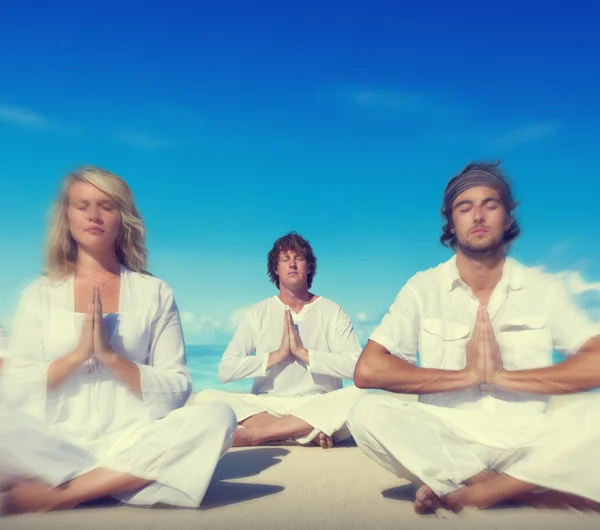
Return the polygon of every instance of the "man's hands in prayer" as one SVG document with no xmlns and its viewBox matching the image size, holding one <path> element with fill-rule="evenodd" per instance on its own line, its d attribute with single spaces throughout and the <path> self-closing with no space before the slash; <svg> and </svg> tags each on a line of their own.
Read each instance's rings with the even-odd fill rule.
<svg viewBox="0 0 600 530">
<path fill-rule="evenodd" d="M 478 383 L 492 384 L 498 374 L 504 370 L 503 365 L 500 348 L 494 334 L 488 312 L 486 306 L 479 306 L 473 334 L 467 343 L 466 348 L 466 369 Z"/>
<path fill-rule="evenodd" d="M 308 364 L 309 360 L 308 350 L 304 347 L 298 331 L 295 325 L 291 316 L 291 312 L 287 310 L 287 322 L 291 353 L 298 359 Z"/>
<path fill-rule="evenodd" d="M 281 342 L 279 348 L 269 354 L 269 359 L 267 363 L 267 369 L 278 363 L 281 362 L 291 355 L 290 343 L 289 326 L 288 322 L 289 318 L 291 318 L 289 310 L 285 310 L 284 315 L 283 330 Z"/>
</svg>

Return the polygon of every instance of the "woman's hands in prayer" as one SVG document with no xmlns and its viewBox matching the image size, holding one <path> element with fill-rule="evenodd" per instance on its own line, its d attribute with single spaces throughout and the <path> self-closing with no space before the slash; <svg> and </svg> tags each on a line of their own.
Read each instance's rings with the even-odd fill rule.
<svg viewBox="0 0 600 530">
<path fill-rule="evenodd" d="M 79 343 L 72 355 L 78 364 L 82 364 L 93 357 L 103 364 L 110 362 L 116 354 L 115 354 L 110 345 L 103 321 L 103 313 L 99 287 L 94 286 L 91 291 L 86 314 L 85 315 Z"/>
<path fill-rule="evenodd" d="M 111 348 L 104 324 L 102 303 L 100 295 L 99 287 L 95 286 L 93 290 L 94 294 L 93 330 L 93 345 L 94 357 L 103 364 L 107 364 L 113 359 L 116 354 Z"/>
<path fill-rule="evenodd" d="M 77 364 L 82 364 L 92 357 L 94 353 L 94 316 L 95 292 L 92 288 L 90 295 L 79 342 L 76 348 L 71 355 Z"/>
<path fill-rule="evenodd" d="M 485 306 L 480 306 L 478 310 L 474 331 L 466 346 L 466 369 L 474 378 L 479 383 L 493 384 L 497 376 L 504 370 L 500 347 L 495 337 L 487 309 Z"/>
</svg>

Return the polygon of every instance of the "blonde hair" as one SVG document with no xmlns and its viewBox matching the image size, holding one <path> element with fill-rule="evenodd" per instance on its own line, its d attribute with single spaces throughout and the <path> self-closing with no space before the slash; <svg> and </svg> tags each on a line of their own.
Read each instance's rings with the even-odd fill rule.
<svg viewBox="0 0 600 530">
<path fill-rule="evenodd" d="M 121 216 L 121 229 L 116 242 L 116 252 L 118 260 L 126 267 L 136 272 L 146 273 L 147 251 L 145 247 L 145 230 L 142 219 L 134 203 L 132 192 L 126 182 L 118 176 L 101 168 L 90 166 L 85 166 L 69 174 L 64 178 L 59 195 L 54 204 L 51 215 L 51 220 L 47 239 L 46 252 L 45 274 L 54 279 L 64 278 L 73 272 L 77 256 L 77 244 L 70 232 L 67 214 L 70 187 L 77 181 L 88 182 L 112 198 L 117 203 Z"/>
</svg>

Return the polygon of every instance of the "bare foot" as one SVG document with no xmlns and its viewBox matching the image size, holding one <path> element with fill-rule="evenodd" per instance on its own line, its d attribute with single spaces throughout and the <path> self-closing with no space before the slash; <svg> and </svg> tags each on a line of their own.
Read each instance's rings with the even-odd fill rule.
<svg viewBox="0 0 600 530">
<path fill-rule="evenodd" d="M 257 428 L 249 427 L 246 428 L 242 427 L 238 427 L 235 434 L 234 441 L 232 445 L 234 447 L 252 446 L 256 446 L 261 443 L 260 438 L 258 434 Z"/>
<path fill-rule="evenodd" d="M 314 443 L 318 446 L 324 449 L 328 449 L 333 448 L 334 444 L 333 439 L 332 437 L 327 435 L 324 433 L 320 432 L 313 440 L 313 444 Z"/>
<path fill-rule="evenodd" d="M 551 490 L 548 491 L 527 493 L 515 498 L 515 500 L 530 507 L 550 509 L 564 509 L 573 508 L 582 511 L 600 511 L 600 506 L 597 502 L 572 494 Z"/>
<path fill-rule="evenodd" d="M 489 493 L 488 485 L 484 482 L 479 482 L 469 486 L 464 486 L 457 490 L 443 497 L 442 501 L 447 507 L 455 513 L 458 513 L 468 506 L 471 506 L 481 510 L 489 508 L 495 504 Z"/>
<path fill-rule="evenodd" d="M 430 487 L 426 485 L 422 485 L 416 492 L 414 504 L 414 512 L 420 515 L 431 513 L 435 513 L 437 509 L 441 507 L 442 503 L 439 497 L 432 491 Z"/>
<path fill-rule="evenodd" d="M 25 481 L 21 481 L 12 486 L 7 494 L 5 514 L 15 514 L 33 512 L 46 512 L 54 510 L 59 506 L 60 500 L 60 492 L 46 484 L 39 482 Z"/>
</svg>

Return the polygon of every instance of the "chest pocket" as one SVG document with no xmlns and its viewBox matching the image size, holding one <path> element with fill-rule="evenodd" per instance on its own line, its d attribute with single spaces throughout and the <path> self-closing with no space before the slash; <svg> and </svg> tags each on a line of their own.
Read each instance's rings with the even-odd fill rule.
<svg viewBox="0 0 600 530">
<path fill-rule="evenodd" d="M 463 369 L 465 362 L 465 348 L 470 332 L 469 327 L 463 324 L 439 319 L 422 319 L 418 347 L 420 363 L 421 366 L 431 368 L 442 368 L 452 370 Z"/>
<path fill-rule="evenodd" d="M 541 317 L 520 317 L 501 324 L 498 340 L 506 367 L 510 370 L 521 370 L 549 366 L 552 362 L 553 343 L 551 333 L 547 326 L 546 318 Z"/>
</svg>

